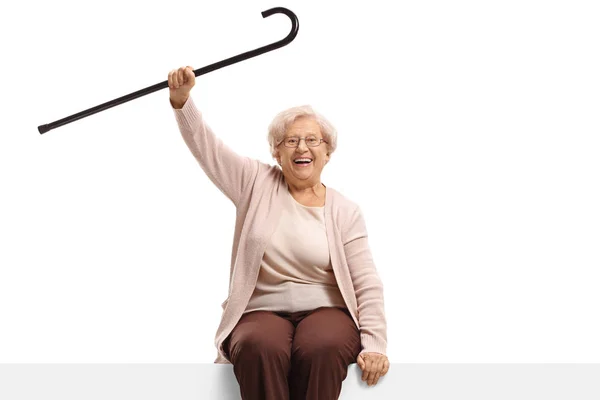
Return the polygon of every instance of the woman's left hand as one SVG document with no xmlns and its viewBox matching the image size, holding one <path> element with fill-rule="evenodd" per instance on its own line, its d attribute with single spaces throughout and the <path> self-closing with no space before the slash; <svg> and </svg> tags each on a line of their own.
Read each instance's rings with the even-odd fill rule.
<svg viewBox="0 0 600 400">
<path fill-rule="evenodd" d="M 381 376 L 384 376 L 388 372 L 390 364 L 386 355 L 373 352 L 368 353 L 362 353 L 357 358 L 357 363 L 363 372 L 362 379 L 364 381 L 366 380 L 369 386 L 375 385 Z"/>
</svg>

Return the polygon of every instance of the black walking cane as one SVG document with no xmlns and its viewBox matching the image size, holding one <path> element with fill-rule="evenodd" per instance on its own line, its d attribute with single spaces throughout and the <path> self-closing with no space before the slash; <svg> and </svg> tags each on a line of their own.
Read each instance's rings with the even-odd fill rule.
<svg viewBox="0 0 600 400">
<path fill-rule="evenodd" d="M 265 46 L 255 49 L 198 69 L 193 71 L 196 77 L 235 63 L 251 58 L 264 53 L 284 46 L 290 43 L 296 37 L 299 26 L 298 20 L 295 14 L 288 9 L 281 7 L 277 7 L 261 12 L 263 18 L 279 13 L 285 14 L 290 18 L 292 25 L 290 33 L 283 39 Z M 107 109 L 159 90 L 168 87 L 168 80 L 99 105 L 54 122 L 47 124 L 38 126 L 38 130 L 41 135 L 50 130 Z"/>
</svg>

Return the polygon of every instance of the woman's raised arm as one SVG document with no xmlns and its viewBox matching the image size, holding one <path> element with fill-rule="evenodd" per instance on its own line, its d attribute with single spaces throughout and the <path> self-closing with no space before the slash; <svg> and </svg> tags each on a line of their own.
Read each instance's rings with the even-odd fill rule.
<svg viewBox="0 0 600 400">
<path fill-rule="evenodd" d="M 197 108 L 190 94 L 191 89 L 195 83 L 195 78 L 192 67 L 188 66 L 169 72 L 170 101 L 181 134 L 188 147 L 208 177 L 237 207 L 242 193 L 252 181 L 258 167 L 256 162 L 252 159 L 238 154 L 229 147 L 219 138 L 213 132 L 204 120 L 202 114 Z"/>
</svg>

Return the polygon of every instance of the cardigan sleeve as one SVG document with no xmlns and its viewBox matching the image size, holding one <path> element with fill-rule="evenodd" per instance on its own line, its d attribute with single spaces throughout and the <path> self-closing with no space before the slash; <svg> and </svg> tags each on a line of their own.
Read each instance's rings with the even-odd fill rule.
<svg viewBox="0 0 600 400">
<path fill-rule="evenodd" d="M 368 242 L 368 236 L 365 222 L 360 207 L 356 206 L 346 223 L 342 237 L 346 259 L 356 295 L 358 310 L 358 317 L 362 348 L 360 353 L 373 352 L 386 354 L 387 346 L 387 326 L 384 307 L 383 285 L 376 269 Z"/>
<path fill-rule="evenodd" d="M 237 208 L 242 193 L 250 182 L 257 166 L 252 159 L 238 154 L 225 144 L 221 139 L 217 137 L 209 126 L 204 120 L 202 114 L 197 108 L 191 95 L 181 109 L 172 108 L 181 134 L 187 146 L 208 177 L 233 203 Z"/>
</svg>

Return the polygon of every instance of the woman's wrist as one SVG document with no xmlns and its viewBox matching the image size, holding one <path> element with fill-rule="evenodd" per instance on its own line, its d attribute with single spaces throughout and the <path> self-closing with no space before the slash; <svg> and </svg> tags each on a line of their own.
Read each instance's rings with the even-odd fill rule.
<svg viewBox="0 0 600 400">
<path fill-rule="evenodd" d="M 182 98 L 172 98 L 171 96 L 170 100 L 172 107 L 176 109 L 180 109 L 184 106 L 187 101 L 189 97 L 189 95 Z"/>
</svg>

